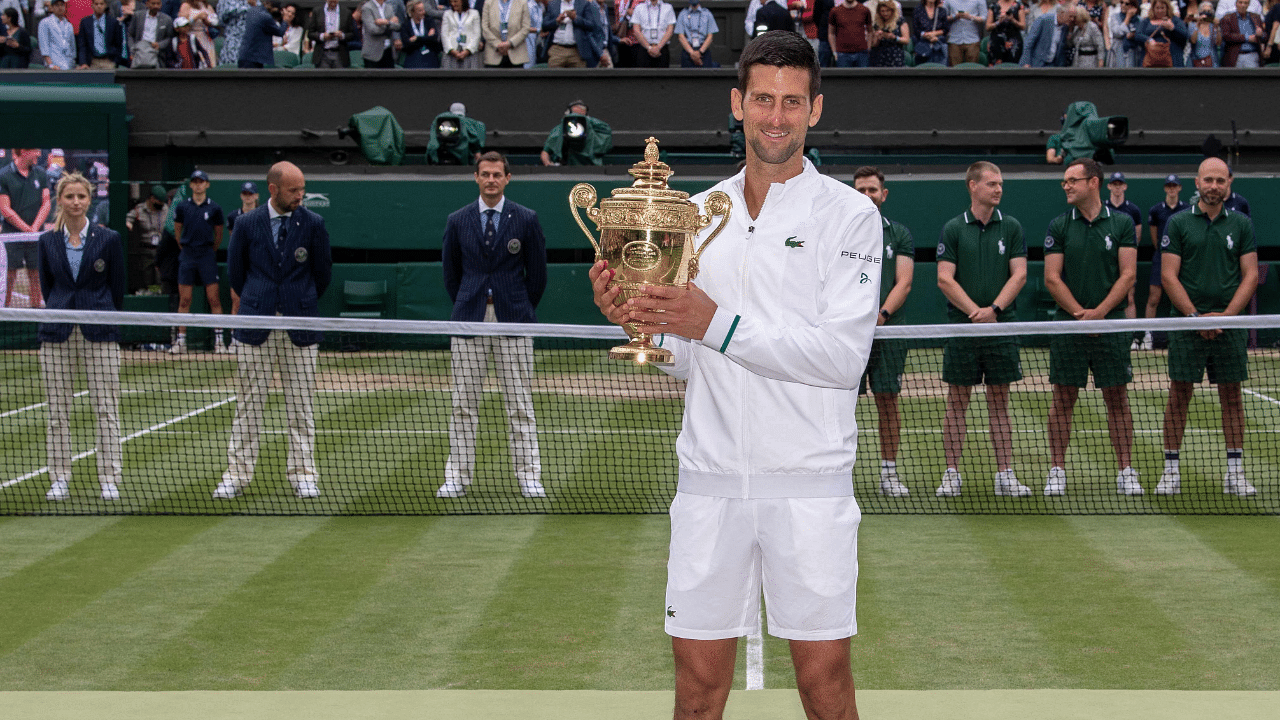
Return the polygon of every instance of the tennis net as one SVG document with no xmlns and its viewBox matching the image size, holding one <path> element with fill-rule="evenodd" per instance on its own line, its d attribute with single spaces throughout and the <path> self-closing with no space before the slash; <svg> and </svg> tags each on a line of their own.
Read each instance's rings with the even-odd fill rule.
<svg viewBox="0 0 1280 720">
<path fill-rule="evenodd" d="M 681 426 L 683 384 L 656 369 L 607 359 L 607 349 L 626 337 L 615 327 L 18 310 L 0 310 L 0 514 L 311 514 L 664 513 L 676 489 L 675 441 Z M 1280 349 L 1280 319 L 1272 315 L 1233 318 L 1073 323 L 1067 337 L 1062 323 L 879 327 L 869 394 L 858 401 L 859 450 L 852 479 L 865 513 L 1145 514 L 1280 514 Z M 1209 384 L 1196 385 L 1187 409 L 1177 494 L 1155 493 L 1165 465 L 1165 414 L 1170 391 L 1168 349 L 1128 350 L 1134 331 L 1188 332 L 1213 326 L 1245 334 L 1247 380 L 1241 382 L 1243 473 L 1256 492 L 1223 492 L 1227 457 L 1220 399 Z M 1044 494 L 1052 462 L 1050 346 L 1077 366 L 1100 338 L 1112 337 L 1132 362 L 1125 393 L 1132 420 L 1131 462 L 1142 494 L 1118 493 L 1117 462 L 1104 394 L 1091 384 L 1078 392 L 1065 458 L 1063 494 Z M 966 368 L 981 359 L 992 373 L 990 345 L 1005 342 L 1021 377 L 1008 385 L 1008 461 L 1027 494 L 1001 494 L 995 478 L 1001 424 L 989 422 L 988 392 L 974 387 L 962 433 L 946 417 L 951 386 L 943 381 L 944 361 Z M 64 342 L 39 344 L 37 323 L 116 324 L 120 333 L 118 374 L 109 359 L 92 361 L 93 384 Z M 281 339 L 283 365 L 266 370 L 264 351 L 240 345 L 220 354 L 213 338 L 229 329 L 324 332 L 313 361 Z M 99 447 L 101 397 L 117 397 L 119 461 Z M 959 494 L 941 494 L 949 434 L 964 439 Z M 260 378 L 261 421 L 233 425 L 253 378 Z M 896 454 L 892 452 L 886 398 L 895 389 L 899 417 Z M 902 492 L 883 483 L 881 456 L 893 456 Z M 171 353 L 174 325 L 188 325 L 185 353 Z M 529 366 L 510 377 L 497 372 L 497 361 L 477 361 L 491 348 L 505 367 Z M 63 406 L 70 445 L 56 437 Z M 1095 359 L 1095 368 L 1112 377 L 1124 370 Z M 115 481 L 118 498 L 104 498 L 103 479 Z M 71 471 L 63 494 L 55 486 L 69 464 Z M 457 388 L 466 376 L 476 389 L 471 395 Z M 295 374 L 310 377 L 292 392 Z M 248 469 L 257 438 L 256 468 Z"/>
</svg>

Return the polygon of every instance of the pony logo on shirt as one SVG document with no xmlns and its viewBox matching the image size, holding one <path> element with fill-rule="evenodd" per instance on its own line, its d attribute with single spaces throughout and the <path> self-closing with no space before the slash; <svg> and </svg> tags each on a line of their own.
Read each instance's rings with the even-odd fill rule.
<svg viewBox="0 0 1280 720">
<path fill-rule="evenodd" d="M 1005 254 L 1006 247 L 1002 240 L 998 240 L 997 244 L 998 252 L 1001 255 Z"/>
<path fill-rule="evenodd" d="M 1231 234 L 1227 234 L 1226 239 L 1226 245 L 1228 249 L 1234 249 L 1234 242 Z"/>
<path fill-rule="evenodd" d="M 1112 249 L 1113 245 L 1112 241 L 1109 235 L 1104 237 L 1104 246 L 1107 251 Z"/>
<path fill-rule="evenodd" d="M 887 259 L 893 259 L 894 255 L 894 251 L 892 245 L 885 245 L 885 255 Z"/>
<path fill-rule="evenodd" d="M 204 220 L 209 220 L 210 213 L 207 210 L 204 214 Z"/>
</svg>

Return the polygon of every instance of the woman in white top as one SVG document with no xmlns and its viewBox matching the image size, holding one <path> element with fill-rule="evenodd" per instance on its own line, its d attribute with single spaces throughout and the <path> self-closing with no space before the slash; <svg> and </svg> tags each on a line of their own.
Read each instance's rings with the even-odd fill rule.
<svg viewBox="0 0 1280 720">
<path fill-rule="evenodd" d="M 196 41 L 208 54 L 211 67 L 216 67 L 218 63 L 216 48 L 207 28 L 219 26 L 219 22 L 216 10 L 202 0 L 186 0 L 181 6 L 178 13 L 178 17 L 187 18 L 190 22 L 190 34 Z"/>
<path fill-rule="evenodd" d="M 300 57 L 309 49 L 304 47 L 305 35 L 300 14 L 300 7 L 295 3 L 290 3 L 281 9 L 282 24 L 286 27 L 286 34 L 281 37 L 273 37 L 273 50 L 284 50 L 295 54 Z"/>
<path fill-rule="evenodd" d="M 479 14 L 470 8 L 470 0 L 450 0 L 451 9 L 444 13 L 441 39 L 445 54 L 442 59 L 442 69 L 482 69 L 480 57 L 476 54 L 479 50 L 481 26 Z"/>
</svg>

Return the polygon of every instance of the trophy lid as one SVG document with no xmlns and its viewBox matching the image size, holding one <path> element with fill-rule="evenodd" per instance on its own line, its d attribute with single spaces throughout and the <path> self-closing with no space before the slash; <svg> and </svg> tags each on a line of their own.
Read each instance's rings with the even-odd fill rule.
<svg viewBox="0 0 1280 720">
<path fill-rule="evenodd" d="M 670 189 L 666 180 L 675 173 L 670 167 L 659 160 L 658 141 L 654 136 L 646 139 L 646 147 L 643 161 L 636 164 L 627 172 L 636 179 L 632 186 L 614 189 L 611 193 L 612 197 L 622 199 L 637 199 L 667 201 L 684 201 L 689 197 L 689 193 Z"/>
</svg>

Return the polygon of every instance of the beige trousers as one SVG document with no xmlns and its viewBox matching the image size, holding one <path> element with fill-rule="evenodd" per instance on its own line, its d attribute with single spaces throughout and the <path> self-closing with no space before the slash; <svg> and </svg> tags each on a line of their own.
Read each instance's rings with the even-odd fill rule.
<svg viewBox="0 0 1280 720">
<path fill-rule="evenodd" d="M 451 343 L 451 361 L 454 384 L 450 425 L 450 454 L 445 467 L 445 480 L 469 486 L 474 478 L 475 450 L 479 421 L 479 408 L 483 395 L 483 383 L 488 374 L 488 358 L 493 355 L 507 419 L 509 448 L 517 480 L 521 483 L 540 480 L 541 468 L 531 387 L 533 375 L 533 339 L 528 337 L 453 337 Z M 484 322 L 497 322 L 493 305 L 488 305 Z"/>
<path fill-rule="evenodd" d="M 315 431 L 313 415 L 313 399 L 318 346 L 300 347 L 294 345 L 285 331 L 273 330 L 263 344 L 257 346 L 239 344 L 237 354 L 239 365 L 239 390 L 228 450 L 228 468 L 222 477 L 223 482 L 239 487 L 247 486 L 252 481 L 258 456 L 264 409 L 274 371 L 279 370 L 283 387 L 289 440 L 286 469 L 286 475 L 295 490 L 302 481 L 318 482 L 319 476 L 314 457 Z"/>
<path fill-rule="evenodd" d="M 122 475 L 122 458 L 119 421 L 119 384 L 120 350 L 117 342 L 88 342 L 77 327 L 73 327 L 68 339 L 63 343 L 43 342 L 38 355 L 48 406 L 48 419 L 46 448 L 50 480 L 71 480 L 73 449 L 71 435 L 70 418 L 76 376 L 81 368 L 85 370 L 89 394 L 97 420 L 97 439 L 96 456 L 99 482 L 103 485 L 120 482 Z"/>
</svg>

